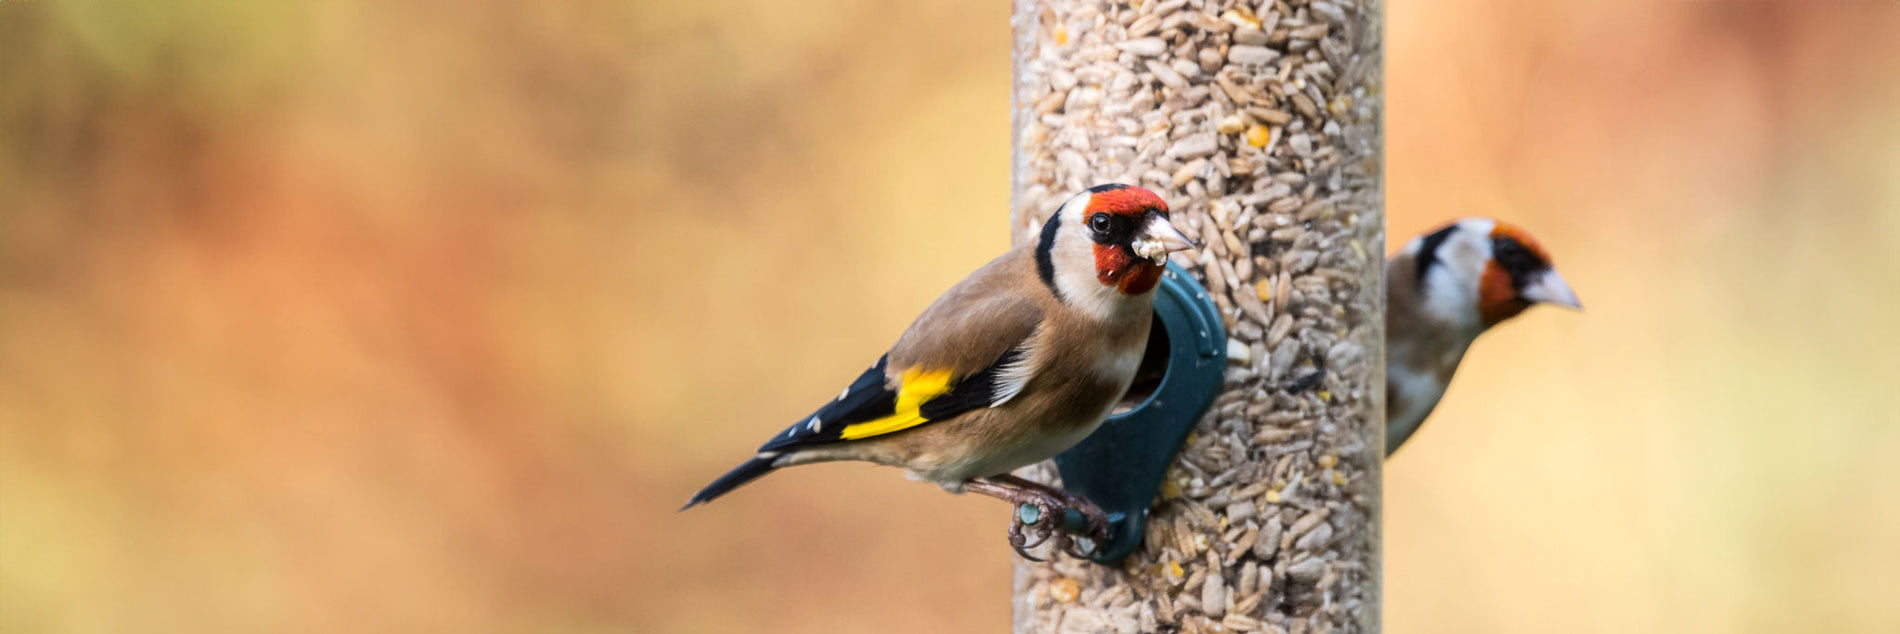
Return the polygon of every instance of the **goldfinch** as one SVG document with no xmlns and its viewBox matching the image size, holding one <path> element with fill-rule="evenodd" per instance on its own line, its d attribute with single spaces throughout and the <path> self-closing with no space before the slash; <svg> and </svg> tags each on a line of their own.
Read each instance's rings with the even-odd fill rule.
<svg viewBox="0 0 1900 634">
<path fill-rule="evenodd" d="M 1194 247 L 1170 222 L 1168 205 L 1152 191 L 1113 183 L 1094 187 L 1065 201 L 1040 230 L 1039 238 L 996 258 L 948 290 L 921 314 L 882 357 L 831 401 L 766 441 L 753 457 L 694 494 L 685 508 L 703 504 L 776 469 L 817 462 L 862 461 L 903 468 L 912 479 L 935 483 L 952 492 L 970 491 L 1037 508 L 1039 517 L 1061 517 L 1067 508 L 1083 512 L 1099 545 L 1108 521 L 1096 505 L 1070 494 L 1009 475 L 1015 469 L 1053 457 L 1095 431 L 1130 386 L 1146 346 L 1152 315 L 1152 297 L 1170 252 Z M 1023 513 L 1013 513 L 1010 543 L 1027 557 Z M 1069 540 L 1058 532 L 1050 534 L 1062 548 Z"/>
<path fill-rule="evenodd" d="M 1488 218 L 1464 218 L 1412 240 L 1387 262 L 1385 279 L 1387 300 L 1386 454 L 1390 455 L 1416 431 L 1441 399 L 1466 350 L 1480 334 L 1535 304 L 1546 303 L 1581 310 L 1581 305 L 1572 289 L 1553 267 L 1549 255 L 1540 244 L 1519 226 Z"/>
</svg>

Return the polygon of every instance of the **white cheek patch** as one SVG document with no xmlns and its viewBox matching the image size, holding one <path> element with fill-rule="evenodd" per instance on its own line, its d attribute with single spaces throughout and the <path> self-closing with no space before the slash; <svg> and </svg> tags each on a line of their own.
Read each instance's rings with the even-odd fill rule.
<svg viewBox="0 0 1900 634">
<path fill-rule="evenodd" d="M 1459 223 L 1459 229 L 1437 248 L 1437 266 L 1426 272 L 1423 310 L 1455 324 L 1476 328 L 1482 323 L 1478 308 L 1479 287 L 1485 267 L 1491 256 L 1489 236 L 1493 223 L 1487 219 L 1468 219 Z"/>
<path fill-rule="evenodd" d="M 1455 323 L 1462 323 L 1477 320 L 1476 300 L 1477 290 L 1476 285 L 1466 283 L 1463 275 L 1442 265 L 1428 271 L 1425 283 L 1425 292 L 1422 297 L 1424 312 Z"/>
<path fill-rule="evenodd" d="M 1106 318 L 1116 313 L 1124 298 L 1114 287 L 1102 283 L 1095 273 L 1094 244 L 1082 236 L 1069 235 L 1060 237 L 1054 255 L 1056 269 L 1055 280 L 1064 300 L 1072 306 L 1098 319 Z"/>
</svg>

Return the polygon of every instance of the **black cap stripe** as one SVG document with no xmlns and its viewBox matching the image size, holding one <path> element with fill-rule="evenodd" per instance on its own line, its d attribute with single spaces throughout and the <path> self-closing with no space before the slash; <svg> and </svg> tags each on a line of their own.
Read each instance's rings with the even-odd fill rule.
<svg viewBox="0 0 1900 634">
<path fill-rule="evenodd" d="M 1427 272 L 1438 259 L 1438 250 L 1457 228 L 1457 223 L 1447 226 L 1424 237 L 1416 257 L 1416 284 L 1422 288 L 1425 283 Z"/>
<path fill-rule="evenodd" d="M 1060 209 L 1043 224 L 1035 254 L 1038 273 L 1040 278 L 1055 296 L 1060 299 L 1061 293 L 1055 282 L 1054 273 L 1053 252 L 1061 219 Z"/>
</svg>

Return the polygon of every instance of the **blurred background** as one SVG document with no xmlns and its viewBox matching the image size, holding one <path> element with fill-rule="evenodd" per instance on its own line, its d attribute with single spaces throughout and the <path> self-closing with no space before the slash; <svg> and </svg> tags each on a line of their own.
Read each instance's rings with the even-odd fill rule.
<svg viewBox="0 0 1900 634">
<path fill-rule="evenodd" d="M 946 494 L 879 468 L 832 464 L 780 473 L 704 509 L 673 513 L 693 491 L 856 374 L 939 292 L 1008 244 L 1008 2 L 338 2 L 125 4 L 91 0 L 0 1 L 0 629 L 9 632 L 994 632 L 1007 628 L 1010 579 L 1001 503 Z M 1388 16 L 1390 247 L 1454 215 L 1496 215 L 1526 224 L 1553 250 L 1589 312 L 1537 309 L 1481 341 L 1435 418 L 1387 468 L 1386 621 L 1391 632 L 1894 632 L 1900 624 L 1900 420 L 1887 405 L 1900 363 L 1900 6 L 1892 2 L 1538 2 L 1393 2 Z"/>
</svg>

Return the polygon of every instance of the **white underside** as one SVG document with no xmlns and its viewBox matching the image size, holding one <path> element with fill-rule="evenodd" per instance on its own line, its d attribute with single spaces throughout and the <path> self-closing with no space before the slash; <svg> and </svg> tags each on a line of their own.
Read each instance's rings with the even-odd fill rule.
<svg viewBox="0 0 1900 634">
<path fill-rule="evenodd" d="M 1387 383 L 1398 392 L 1397 402 L 1408 404 L 1403 410 L 1394 410 L 1388 413 L 1387 436 L 1392 437 L 1408 436 L 1419 427 L 1445 393 L 1447 386 L 1429 375 L 1390 367 L 1387 373 Z"/>
<path fill-rule="evenodd" d="M 965 481 L 975 478 L 1004 474 L 1052 458 L 1079 443 L 1101 425 L 1102 420 L 1098 419 L 1094 424 L 1070 433 L 1046 436 L 1029 443 L 1018 446 L 1011 451 L 990 455 L 981 460 L 966 464 L 950 480 Z"/>
</svg>

